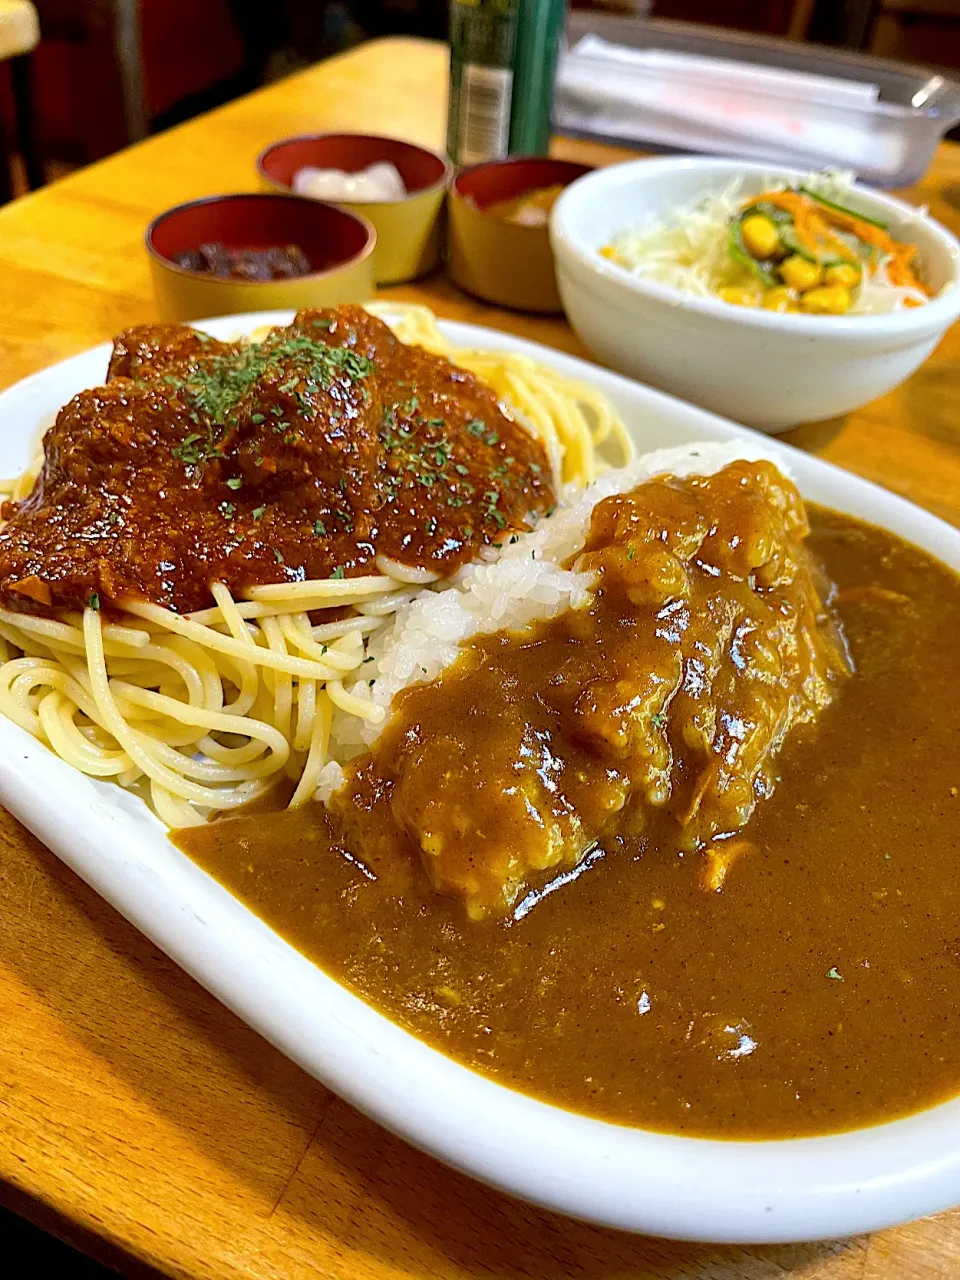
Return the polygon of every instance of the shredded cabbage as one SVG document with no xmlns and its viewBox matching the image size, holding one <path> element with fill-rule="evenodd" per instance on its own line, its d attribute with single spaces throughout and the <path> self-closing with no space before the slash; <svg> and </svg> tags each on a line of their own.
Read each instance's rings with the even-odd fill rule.
<svg viewBox="0 0 960 1280">
<path fill-rule="evenodd" d="M 728 246 L 729 221 L 740 212 L 746 198 L 743 177 L 738 177 L 717 192 L 688 205 L 676 208 L 668 219 L 648 222 L 616 234 L 610 242 L 607 255 L 638 277 L 687 294 L 715 298 L 719 289 L 744 283 L 744 270 L 731 257 Z M 887 277 L 887 254 L 874 263 L 867 261 L 853 236 L 846 236 L 862 268 L 862 277 L 848 314 L 872 315 L 889 314 L 929 300 L 920 289 L 893 285 Z M 802 185 L 842 204 L 854 180 L 852 173 L 828 170 L 805 176 Z M 764 191 L 787 190 L 787 182 L 772 180 L 763 184 Z"/>
</svg>

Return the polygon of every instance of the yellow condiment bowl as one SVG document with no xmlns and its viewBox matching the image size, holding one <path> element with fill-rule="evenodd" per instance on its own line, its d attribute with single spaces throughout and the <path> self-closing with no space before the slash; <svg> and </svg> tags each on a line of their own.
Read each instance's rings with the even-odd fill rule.
<svg viewBox="0 0 960 1280">
<path fill-rule="evenodd" d="M 145 239 L 160 316 L 167 321 L 184 321 L 216 315 L 327 306 L 368 300 L 374 292 L 373 265 L 377 233 L 366 219 L 339 207 L 289 195 L 253 193 L 215 196 L 174 207 L 159 215 L 147 228 Z M 297 245 L 316 269 L 304 276 L 267 281 L 224 279 L 176 265 L 173 256 L 214 242 L 236 249 Z"/>
<path fill-rule="evenodd" d="M 455 284 L 472 295 L 500 306 L 531 312 L 556 313 L 563 310 L 556 282 L 547 222 L 540 226 L 518 225 L 488 211 L 489 206 L 547 187 L 566 186 L 592 170 L 590 166 L 544 157 L 518 157 L 478 164 L 458 172 L 449 195 L 448 272 Z"/>
<path fill-rule="evenodd" d="M 372 135 L 330 133 L 295 137 L 275 142 L 258 156 L 257 167 L 262 183 L 268 190 L 290 192 L 296 173 L 307 166 L 356 173 L 377 162 L 390 162 L 396 167 L 408 191 L 403 200 L 378 202 L 336 201 L 337 205 L 367 218 L 377 230 L 377 247 L 374 259 L 374 276 L 377 284 L 393 284 L 411 280 L 434 269 L 439 264 L 441 245 L 441 214 L 451 171 L 449 161 L 440 153 L 397 139 Z"/>
</svg>

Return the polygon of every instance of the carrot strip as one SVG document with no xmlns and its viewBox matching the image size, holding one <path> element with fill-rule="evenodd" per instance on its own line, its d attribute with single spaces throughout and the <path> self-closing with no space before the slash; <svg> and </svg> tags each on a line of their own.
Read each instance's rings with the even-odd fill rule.
<svg viewBox="0 0 960 1280">
<path fill-rule="evenodd" d="M 750 205 L 765 202 L 783 210 L 792 216 L 797 240 L 807 251 L 817 257 L 819 248 L 825 247 L 845 256 L 849 254 L 849 247 L 831 231 L 833 227 L 852 233 L 863 243 L 889 258 L 887 269 L 891 282 L 897 286 L 914 288 L 928 292 L 915 275 L 910 265 L 916 253 L 916 247 L 896 241 L 883 229 L 845 212 L 820 205 L 801 193 L 788 190 L 764 192 L 744 203 Z"/>
</svg>

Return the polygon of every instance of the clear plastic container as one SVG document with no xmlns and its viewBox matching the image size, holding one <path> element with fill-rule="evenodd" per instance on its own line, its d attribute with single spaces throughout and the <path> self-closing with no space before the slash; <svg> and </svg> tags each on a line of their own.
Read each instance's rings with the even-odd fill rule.
<svg viewBox="0 0 960 1280">
<path fill-rule="evenodd" d="M 960 83 L 928 70 L 838 50 L 740 34 L 682 23 L 577 13 L 569 18 L 567 50 L 560 65 L 554 105 L 554 126 L 558 132 L 653 148 L 729 155 L 803 168 L 835 167 L 854 171 L 862 180 L 881 186 L 908 186 L 923 176 L 944 133 L 960 121 Z"/>
</svg>

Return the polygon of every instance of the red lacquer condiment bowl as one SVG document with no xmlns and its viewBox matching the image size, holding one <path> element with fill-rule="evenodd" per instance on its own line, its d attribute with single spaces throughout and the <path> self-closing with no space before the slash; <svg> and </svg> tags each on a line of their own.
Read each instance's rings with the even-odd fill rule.
<svg viewBox="0 0 960 1280">
<path fill-rule="evenodd" d="M 364 217 L 332 205 L 289 195 L 253 193 L 215 196 L 186 203 L 160 214 L 147 229 L 145 238 L 160 315 L 164 320 L 187 320 L 216 315 L 334 305 L 368 300 L 374 293 L 373 270 L 376 231 Z M 297 244 L 314 268 L 309 275 L 266 281 L 225 279 L 180 267 L 172 260 L 177 253 L 220 242 L 230 249 L 258 249 Z"/>
<path fill-rule="evenodd" d="M 368 218 L 376 228 L 378 239 L 373 271 L 378 284 L 398 283 L 421 276 L 438 266 L 440 256 L 442 207 L 451 171 L 449 160 L 440 153 L 400 139 L 374 135 L 330 133 L 295 137 L 275 142 L 258 155 L 257 168 L 264 186 L 274 191 L 290 191 L 296 173 L 303 168 L 337 169 L 354 174 L 377 162 L 393 163 L 408 190 L 404 199 L 379 202 L 343 201 L 338 206 Z"/>
<path fill-rule="evenodd" d="M 567 186 L 591 170 L 591 166 L 545 157 L 517 157 L 477 164 L 457 173 L 449 198 L 448 275 L 460 288 L 486 301 L 517 310 L 546 313 L 562 312 L 562 305 L 556 283 L 548 226 L 517 225 L 487 212 L 488 207 L 533 191 L 555 186 Z"/>
</svg>

